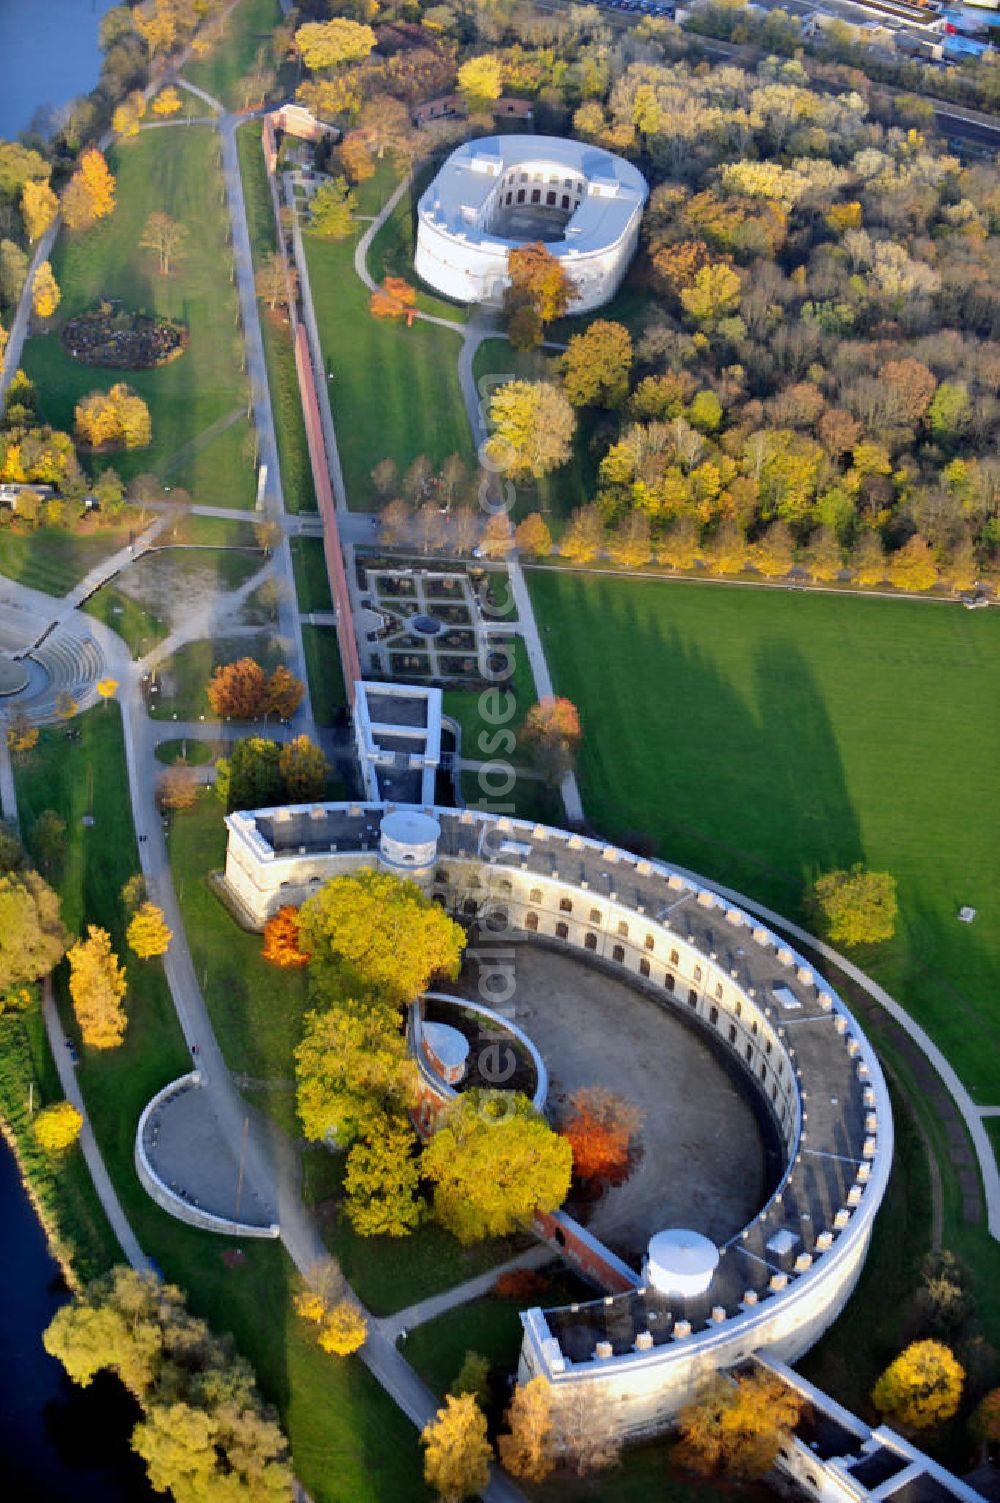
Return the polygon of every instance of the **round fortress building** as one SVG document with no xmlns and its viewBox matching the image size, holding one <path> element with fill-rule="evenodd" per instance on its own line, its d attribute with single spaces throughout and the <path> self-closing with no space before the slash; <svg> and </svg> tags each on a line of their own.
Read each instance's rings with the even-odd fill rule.
<svg viewBox="0 0 1000 1503">
<path fill-rule="evenodd" d="M 424 282 L 458 302 L 496 304 L 502 300 L 510 251 L 522 244 L 541 241 L 564 266 L 576 289 L 570 311 L 583 314 L 599 307 L 614 297 L 635 251 L 648 186 L 642 174 L 631 164 L 600 147 L 559 137 L 513 135 L 470 140 L 452 153 L 419 201 L 415 269 Z"/>
</svg>

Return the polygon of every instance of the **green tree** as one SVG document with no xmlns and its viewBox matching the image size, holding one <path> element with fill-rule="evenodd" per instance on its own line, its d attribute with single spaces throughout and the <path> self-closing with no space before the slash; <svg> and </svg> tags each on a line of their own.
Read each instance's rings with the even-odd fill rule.
<svg viewBox="0 0 1000 1503">
<path fill-rule="evenodd" d="M 457 1397 L 466 1394 L 472 1395 L 484 1411 L 490 1399 L 489 1380 L 491 1364 L 488 1358 L 473 1350 L 467 1350 L 458 1373 L 447 1391 Z"/>
<path fill-rule="evenodd" d="M 54 967 L 65 952 L 67 937 L 60 918 L 58 897 L 37 872 L 27 870 L 0 875 L 0 994 L 15 986 L 40 979 Z"/>
<path fill-rule="evenodd" d="M 721 1473 L 740 1479 L 758 1478 L 771 1468 L 781 1446 L 786 1443 L 799 1418 L 804 1403 L 800 1395 L 774 1375 L 763 1371 L 733 1378 L 719 1375 L 712 1379 L 698 1398 L 679 1412 L 677 1423 L 680 1438 L 672 1454 L 682 1467 L 706 1475 Z"/>
<path fill-rule="evenodd" d="M 332 879 L 300 909 L 300 935 L 302 947 L 311 955 L 311 974 L 321 990 L 331 971 L 341 973 L 339 981 L 334 975 L 335 988 L 374 992 L 396 1005 L 406 1005 L 426 989 L 434 977 L 450 980 L 457 978 L 465 939 L 463 931 L 412 882 L 370 869 Z"/>
<path fill-rule="evenodd" d="M 52 808 L 42 811 L 32 828 L 31 835 L 31 847 L 37 857 L 39 868 L 46 879 L 54 880 L 62 870 L 66 852 L 66 823 Z"/>
<path fill-rule="evenodd" d="M 354 212 L 357 205 L 357 196 L 344 177 L 336 177 L 325 182 L 318 188 L 312 198 L 310 212 L 310 225 L 317 233 L 333 240 L 345 239 L 351 232 Z"/>
<path fill-rule="evenodd" d="M 568 1191 L 572 1172 L 572 1146 L 555 1133 L 520 1093 L 474 1090 L 467 1092 L 450 1107 L 444 1122 L 423 1151 L 423 1175 L 433 1183 L 435 1216 L 465 1245 L 490 1236 L 504 1236 L 527 1223 L 536 1209 L 552 1210 L 560 1206 Z"/>
<path fill-rule="evenodd" d="M 859 863 L 849 870 L 838 870 L 825 874 L 814 883 L 811 894 L 811 904 L 824 934 L 832 943 L 851 945 L 882 942 L 892 937 L 898 912 L 895 878 L 888 873 L 868 871 Z"/>
<path fill-rule="evenodd" d="M 878 1380 L 872 1393 L 873 1403 L 880 1412 L 891 1415 L 901 1423 L 914 1429 L 929 1429 L 949 1419 L 957 1412 L 961 1399 L 965 1376 L 964 1370 L 948 1347 L 937 1341 L 925 1340 L 910 1344 L 889 1366 Z"/>
<path fill-rule="evenodd" d="M 623 325 L 614 321 L 597 319 L 583 333 L 572 337 L 561 363 L 564 389 L 573 406 L 621 407 L 628 395 L 630 374 L 633 358 L 632 337 Z"/>
<path fill-rule="evenodd" d="M 356 1232 L 363 1236 L 406 1236 L 419 1224 L 423 1211 L 423 1203 L 419 1194 L 420 1166 L 414 1151 L 416 1145 L 415 1134 L 405 1117 L 390 1117 L 377 1134 L 355 1143 L 348 1152 L 344 1184 L 346 1213 Z"/>
<path fill-rule="evenodd" d="M 233 743 L 230 758 L 217 761 L 216 792 L 229 812 L 237 810 L 270 807 L 283 801 L 285 784 L 281 769 L 282 745 L 263 737 L 247 737 Z"/>
<path fill-rule="evenodd" d="M 486 1419 L 472 1394 L 448 1395 L 443 1406 L 420 1434 L 425 1450 L 424 1477 L 443 1503 L 461 1503 L 471 1495 L 480 1493 L 487 1485 L 492 1451 L 487 1436 Z"/>
</svg>

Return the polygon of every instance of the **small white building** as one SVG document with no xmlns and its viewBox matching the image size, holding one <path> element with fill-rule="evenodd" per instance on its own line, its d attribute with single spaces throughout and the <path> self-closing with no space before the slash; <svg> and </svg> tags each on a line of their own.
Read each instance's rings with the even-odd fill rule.
<svg viewBox="0 0 1000 1503">
<path fill-rule="evenodd" d="M 374 802 L 388 801 L 431 806 L 435 801 L 435 779 L 441 756 L 442 692 L 440 688 L 358 681 L 355 686 L 354 722 L 356 745 L 367 798 Z"/>
<path fill-rule="evenodd" d="M 507 261 L 512 248 L 541 240 L 573 280 L 576 290 L 570 311 L 580 313 L 595 309 L 614 297 L 634 253 L 649 185 L 635 166 L 600 147 L 560 137 L 513 135 L 468 141 L 451 154 L 419 201 L 415 270 L 424 281 L 448 297 L 466 303 L 500 303 L 508 280 Z"/>
</svg>

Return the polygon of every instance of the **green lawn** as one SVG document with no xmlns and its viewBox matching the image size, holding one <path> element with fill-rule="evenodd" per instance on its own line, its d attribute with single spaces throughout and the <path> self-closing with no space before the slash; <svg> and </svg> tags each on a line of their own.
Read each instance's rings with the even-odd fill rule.
<svg viewBox="0 0 1000 1503">
<path fill-rule="evenodd" d="M 313 716 L 319 726 L 333 725 L 346 704 L 346 693 L 336 627 L 303 624 L 301 628 Z"/>
<path fill-rule="evenodd" d="M 285 505 L 289 512 L 316 510 L 316 498 L 309 457 L 291 333 L 287 321 L 270 313 L 260 301 L 258 306 L 278 448 Z M 250 121 L 237 132 L 236 139 L 253 256 L 255 267 L 277 247 L 272 201 L 265 172 L 261 143 L 261 124 Z"/>
<path fill-rule="evenodd" d="M 262 636 L 204 639 L 187 643 L 156 667 L 161 690 L 150 698 L 150 713 L 153 718 L 162 720 L 203 718 L 209 723 L 216 719 L 207 699 L 206 688 L 216 667 L 246 657 L 252 657 L 270 672 L 283 658 L 274 638 Z"/>
<path fill-rule="evenodd" d="M 883 948 L 862 950 L 857 958 L 927 1027 L 983 1102 L 1000 1100 L 1000 1057 L 997 1053 L 991 978 L 1000 959 L 1000 809 L 992 792 L 1000 753 L 1000 695 L 996 694 L 1000 616 L 939 605 L 528 572 L 557 690 L 579 705 L 583 722 L 582 793 L 591 822 L 611 836 L 644 830 L 666 856 L 764 900 L 792 918 L 803 918 L 803 891 L 818 873 L 859 860 L 897 876 L 901 911 L 897 938 Z M 971 927 L 956 921 L 963 902 L 979 910 Z"/>
<path fill-rule="evenodd" d="M 333 607 L 323 541 L 314 537 L 293 537 L 290 542 L 296 590 L 300 610 L 304 613 L 332 611 Z"/>
<path fill-rule="evenodd" d="M 190 946 L 218 1040 L 231 1070 L 266 1083 L 249 1098 L 270 1111 L 288 1131 L 297 1134 L 294 1093 L 289 1087 L 294 1075 L 294 1049 L 301 1036 L 303 1015 L 307 1005 L 307 985 L 304 971 L 277 969 L 261 959 L 261 937 L 241 930 L 206 883 L 206 875 L 225 866 L 226 833 L 223 807 L 212 792 L 205 792 L 195 808 L 173 818 L 168 845 L 172 869 Z"/>
<path fill-rule="evenodd" d="M 134 1133 L 139 1114 L 152 1093 L 189 1064 L 159 964 L 130 962 L 130 1026 L 122 1048 L 111 1053 L 81 1050 L 80 1079 L 98 1139 L 122 1202 L 144 1248 L 156 1258 L 166 1276 L 186 1289 L 192 1309 L 209 1320 L 216 1332 L 232 1332 L 238 1347 L 254 1365 L 263 1392 L 277 1406 L 291 1442 L 296 1473 L 317 1503 L 425 1503 L 416 1432 L 359 1363 L 326 1358 L 290 1311 L 293 1273 L 281 1245 L 253 1243 L 243 1246 L 244 1265 L 227 1269 L 221 1258 L 235 1244 L 180 1224 L 154 1206 L 138 1183 L 133 1166 Z M 68 822 L 69 851 L 62 889 L 66 921 L 77 929 L 84 920 L 105 924 L 123 952 L 120 886 L 139 866 L 125 786 L 125 768 L 117 706 L 79 716 L 80 741 L 68 743 L 60 732 L 44 731 L 38 748 L 17 772 L 17 793 L 23 821 L 28 830 L 42 808 L 56 808 Z M 64 995 L 60 996 L 67 1031 L 75 1033 Z M 86 812 L 94 814 L 93 826 L 81 823 Z"/>
<path fill-rule="evenodd" d="M 204 60 L 186 63 L 182 76 L 206 91 L 229 108 L 236 109 L 243 107 L 244 102 L 239 85 L 241 80 L 252 68 L 258 51 L 263 45 L 271 55 L 270 36 L 282 17 L 278 0 L 242 0 L 228 18 L 224 38 Z"/>
<path fill-rule="evenodd" d="M 512 514 L 515 521 L 532 512 L 541 511 L 554 536 L 559 536 L 562 525 L 574 508 L 584 505 L 595 493 L 597 474 L 597 457 L 590 452 L 590 439 L 597 421 L 591 412 L 577 410 L 577 427 L 571 457 L 565 465 L 536 482 L 522 482 L 517 485 L 517 501 Z M 528 352 L 517 351 L 504 339 L 489 339 L 480 343 L 474 358 L 473 369 L 482 400 L 488 408 L 490 397 L 482 383 L 492 377 L 512 377 L 532 381 L 553 381 L 553 364 L 558 352 L 541 350 Z"/>
<path fill-rule="evenodd" d="M 416 211 L 419 198 L 439 169 L 441 163 L 435 159 L 418 168 L 408 190 L 403 195 L 392 214 L 373 239 L 368 256 L 368 270 L 375 281 L 380 282 L 388 275 L 402 278 L 417 287 L 417 306 L 421 311 L 458 322 L 466 322 L 472 310 L 469 305 L 453 302 L 427 290 L 417 277 L 414 268 L 414 257 L 416 245 Z"/>
<path fill-rule="evenodd" d="M 247 445 L 246 392 L 236 295 L 230 281 L 231 259 L 216 132 L 207 126 L 145 132 L 110 149 L 109 162 L 118 179 L 116 213 L 87 232 L 60 236 L 52 260 L 63 296 L 53 331 L 27 341 L 22 364 L 38 386 L 43 414 L 58 427 L 72 429 L 74 403 L 89 390 L 106 389 L 123 377 L 149 403 L 154 438 L 148 449 L 99 457 L 90 468 L 112 465 L 127 479 L 152 470 L 204 503 L 243 507 L 254 505 L 256 477 Z M 180 358 L 157 370 L 124 372 L 89 367 L 72 360 L 59 343 L 57 330 L 68 317 L 96 306 L 103 299 L 120 299 L 125 305 L 180 319 L 189 329 L 190 343 Z M 186 252 L 165 278 L 159 275 L 150 252 L 137 248 L 144 224 L 153 211 L 165 211 L 189 228 Z"/>
<path fill-rule="evenodd" d="M 25 585 L 56 596 L 66 595 L 94 566 L 126 544 L 129 526 L 109 528 L 82 533 L 68 528 L 41 527 L 25 533 L 8 526 L 0 528 L 0 574 Z"/>
<path fill-rule="evenodd" d="M 326 364 L 333 377 L 328 386 L 349 502 L 354 509 L 367 510 L 378 504 L 368 476 L 380 459 L 392 457 L 402 471 L 421 453 L 437 466 L 454 451 L 472 464 L 472 446 L 457 376 L 460 336 L 437 326 L 418 322 L 408 329 L 397 321 L 373 318 L 369 311 L 369 293 L 353 271 L 353 254 L 356 236 L 337 244 L 307 233 L 305 237 L 306 257 Z"/>
<path fill-rule="evenodd" d="M 194 766 L 207 765 L 215 759 L 215 752 L 211 744 L 205 741 L 187 738 L 165 740 L 157 744 L 155 752 L 156 760 L 165 765 L 172 765 L 180 760 Z"/>
<path fill-rule="evenodd" d="M 88 599 L 84 609 L 121 635 L 135 658 L 141 657 L 169 634 L 172 624 L 153 608 L 111 582 Z M 192 567 L 196 567 L 198 581 L 204 581 L 206 567 L 214 568 L 220 594 L 237 588 L 262 567 L 263 556 L 242 551 L 199 549 L 170 549 L 171 578 L 176 584 L 175 601 L 184 601 L 186 581 L 191 577 Z M 141 561 L 135 566 L 141 570 L 143 565 Z"/>
<path fill-rule="evenodd" d="M 511 761 L 520 764 L 526 760 L 525 754 L 517 744 L 510 752 L 505 746 L 496 749 L 497 724 L 485 718 L 481 706 L 483 689 L 449 689 L 444 694 L 444 713 L 459 722 L 462 733 L 462 757 L 468 760 L 484 760 L 488 758 L 502 762 Z M 503 727 L 517 734 L 528 710 L 538 699 L 534 677 L 522 639 L 514 637 L 510 653 L 513 671 L 509 680 L 496 686 L 500 693 L 514 696 L 514 715 Z M 486 707 L 493 714 L 495 701 L 492 691 L 485 691 L 490 695 Z M 500 707 L 508 705 L 505 698 Z"/>
</svg>

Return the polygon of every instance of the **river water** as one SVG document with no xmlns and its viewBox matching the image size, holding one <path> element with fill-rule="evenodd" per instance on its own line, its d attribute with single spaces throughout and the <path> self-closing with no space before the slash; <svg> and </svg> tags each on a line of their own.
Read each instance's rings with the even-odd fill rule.
<svg viewBox="0 0 1000 1503">
<path fill-rule="evenodd" d="M 28 127 L 37 109 L 48 106 L 56 108 L 93 88 L 99 77 L 101 57 L 98 46 L 98 28 L 101 15 L 112 7 L 116 0 L 0 0 L 0 138 L 12 139 Z"/>
<path fill-rule="evenodd" d="M 67 1295 L 58 1267 L 49 1255 L 42 1229 L 24 1192 L 13 1155 L 0 1138 L 0 1497 L 13 1503 L 153 1503 L 154 1495 L 145 1479 L 145 1467 L 130 1451 L 127 1441 L 139 1412 L 117 1382 L 100 1378 L 85 1390 L 70 1383 L 60 1364 L 46 1354 L 40 1336 Z"/>
</svg>

